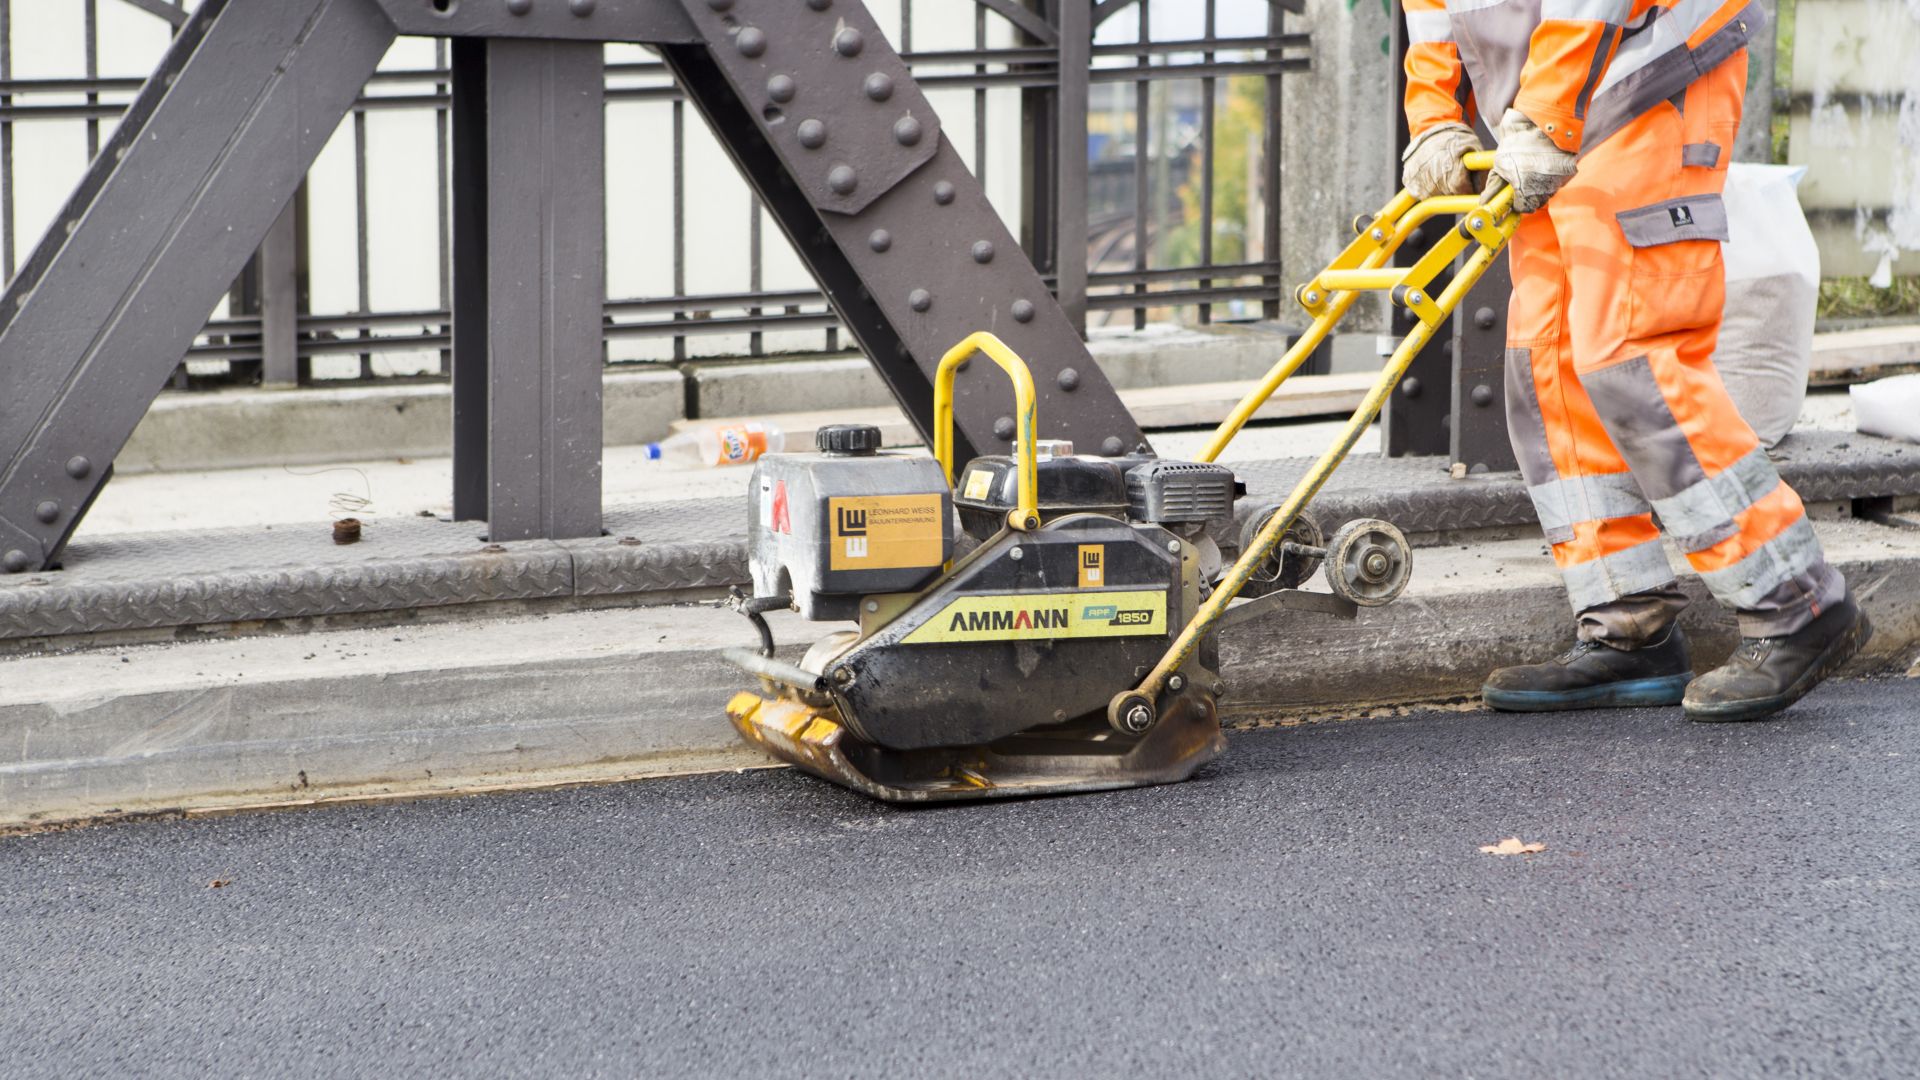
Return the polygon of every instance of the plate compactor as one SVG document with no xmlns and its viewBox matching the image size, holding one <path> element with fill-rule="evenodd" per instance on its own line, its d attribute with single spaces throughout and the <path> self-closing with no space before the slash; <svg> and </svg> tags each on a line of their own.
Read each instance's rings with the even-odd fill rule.
<svg viewBox="0 0 1920 1080">
<path fill-rule="evenodd" d="M 1108 789 L 1180 781 L 1225 750 L 1216 705 L 1220 693 L 1218 630 L 1281 606 L 1345 615 L 1393 600 L 1407 584 L 1412 558 L 1405 536 L 1383 520 L 1355 520 L 1325 539 L 1304 510 L 1379 411 L 1404 371 L 1513 234 L 1510 190 L 1415 201 L 1403 191 L 1376 215 L 1356 221 L 1357 240 L 1295 296 L 1315 318 L 1309 329 L 1222 424 L 1196 462 L 1084 455 L 1035 437 L 1035 392 L 1026 364 L 992 334 L 975 333 L 944 356 L 936 372 L 933 456 L 883 452 L 875 427 L 822 428 L 815 453 L 768 455 L 751 479 L 749 522 L 753 596 L 736 592 L 733 604 L 759 628 L 760 647 L 729 650 L 728 659 L 760 679 L 761 691 L 736 694 L 728 714 L 744 739 L 817 776 L 889 802 L 925 802 Z M 1250 505 L 1232 471 L 1213 462 L 1246 422 L 1321 342 L 1362 291 L 1381 290 L 1419 318 L 1335 442 L 1279 505 Z M 1012 381 L 1017 431 L 1012 455 L 977 457 L 954 474 L 951 400 L 956 370 L 978 353 L 994 361 Z M 777 659 L 766 611 L 792 608 L 805 619 L 858 625 L 823 636 L 797 664 Z M 1415 228 L 1441 213 L 1461 215 L 1460 223 L 1408 268 L 1386 265 Z M 1438 296 L 1425 288 L 1464 254 L 1466 260 Z M 1298 588 L 1322 565 L 1331 594 Z M 1468 167 L 1486 169 L 1492 155 L 1473 154 Z"/>
</svg>

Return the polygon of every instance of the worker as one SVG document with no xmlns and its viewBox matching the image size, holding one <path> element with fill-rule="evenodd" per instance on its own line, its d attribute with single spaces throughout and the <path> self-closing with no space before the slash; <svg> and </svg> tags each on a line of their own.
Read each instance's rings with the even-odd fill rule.
<svg viewBox="0 0 1920 1080">
<path fill-rule="evenodd" d="M 1509 247 L 1512 284 L 1506 362 L 1506 401 L 1512 444 L 1578 620 L 1577 642 L 1556 660 L 1494 671 L 1482 691 L 1490 706 L 1525 711 L 1680 703 L 1694 721 L 1753 720 L 1787 708 L 1858 651 L 1872 631 L 1842 578 L 1826 561 L 1799 497 L 1780 477 L 1710 362 L 1722 317 L 1727 216 L 1721 197 L 1747 82 L 1747 39 L 1765 29 L 1765 13 L 1751 0 L 1407 0 L 1406 111 L 1412 139 L 1404 158 L 1404 184 L 1419 198 L 1473 191 L 1461 157 L 1482 147 L 1471 124 L 1485 116 L 1496 141 L 1493 175 L 1512 187 L 1519 221 Z M 1664 552 L 1653 514 L 1717 601 L 1736 612 L 1743 641 L 1726 664 L 1696 679 L 1678 618 L 1687 601 Z"/>
</svg>

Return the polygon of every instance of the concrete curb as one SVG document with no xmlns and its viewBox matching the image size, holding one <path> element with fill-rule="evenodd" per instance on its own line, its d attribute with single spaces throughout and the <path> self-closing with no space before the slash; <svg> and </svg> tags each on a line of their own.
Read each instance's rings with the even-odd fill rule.
<svg viewBox="0 0 1920 1080">
<path fill-rule="evenodd" d="M 452 448 L 450 387 L 445 382 L 285 390 L 255 389 L 160 396 L 115 461 L 116 471 L 125 474 L 361 461 L 373 457 L 444 457 Z M 684 379 L 679 371 L 663 367 L 609 372 L 605 377 L 603 407 L 604 439 L 607 445 L 628 445 L 658 439 L 685 410 Z"/>
<path fill-rule="evenodd" d="M 378 457 L 442 457 L 451 447 L 451 397 L 446 382 L 225 391 L 159 397 L 115 462 L 121 474 L 335 463 Z M 726 417 L 893 405 L 893 399 L 870 364 L 857 355 L 620 366 L 605 375 L 604 442 L 611 447 L 658 440 L 687 415 Z M 1264 373 L 1286 350 L 1287 329 L 1274 323 L 1196 328 L 1157 325 L 1140 332 L 1098 334 L 1088 347 L 1120 388 L 1167 386 L 1227 380 L 1246 383 Z"/>
<path fill-rule="evenodd" d="M 0 826 L 29 826 L 100 817 L 602 781 L 763 763 L 737 744 L 720 708 L 747 681 L 717 655 L 751 636 L 738 616 L 708 607 L 653 607 L 402 628 L 368 629 L 0 659 Z M 1225 712 L 1233 723 L 1338 716 L 1394 704 L 1466 699 L 1491 667 L 1563 647 L 1572 623 L 1556 575 L 1537 540 L 1419 550 L 1414 586 L 1401 601 L 1348 622 L 1302 613 L 1281 613 L 1224 635 Z M 1860 522 L 1822 522 L 1819 532 L 1877 624 L 1877 638 L 1851 673 L 1906 671 L 1920 651 L 1920 545 L 1914 533 Z M 1734 644 L 1732 626 L 1690 581 L 1698 601 L 1686 617 L 1701 667 L 1719 662 Z M 792 656 L 829 628 L 780 615 L 774 629 Z"/>
</svg>

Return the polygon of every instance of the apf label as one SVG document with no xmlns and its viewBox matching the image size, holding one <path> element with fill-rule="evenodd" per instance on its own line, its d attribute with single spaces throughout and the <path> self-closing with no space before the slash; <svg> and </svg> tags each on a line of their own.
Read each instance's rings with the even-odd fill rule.
<svg viewBox="0 0 1920 1080">
<path fill-rule="evenodd" d="M 846 497 L 829 498 L 829 569 L 834 571 L 930 567 L 942 563 L 943 554 L 941 513 L 942 499 L 938 494 Z"/>
<path fill-rule="evenodd" d="M 1166 634 L 1166 592 L 1158 590 L 1081 593 L 974 595 L 954 597 L 945 607 L 902 639 L 904 644 L 1034 640 L 1157 635 Z"/>
</svg>

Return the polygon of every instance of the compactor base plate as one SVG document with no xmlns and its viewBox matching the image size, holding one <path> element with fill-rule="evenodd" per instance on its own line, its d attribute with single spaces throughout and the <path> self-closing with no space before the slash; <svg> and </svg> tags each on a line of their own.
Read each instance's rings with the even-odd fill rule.
<svg viewBox="0 0 1920 1080">
<path fill-rule="evenodd" d="M 853 736 L 834 706 L 815 706 L 786 696 L 767 698 L 744 691 L 730 701 L 727 714 L 743 738 L 776 757 L 821 778 L 890 803 L 927 803 L 1107 790 L 1183 781 L 1225 751 L 1225 742 L 1211 696 L 1192 692 L 1169 699 L 1155 727 L 1139 738 L 1120 736 L 1100 716 L 1025 732 L 986 745 L 899 751 L 868 744 Z"/>
</svg>

